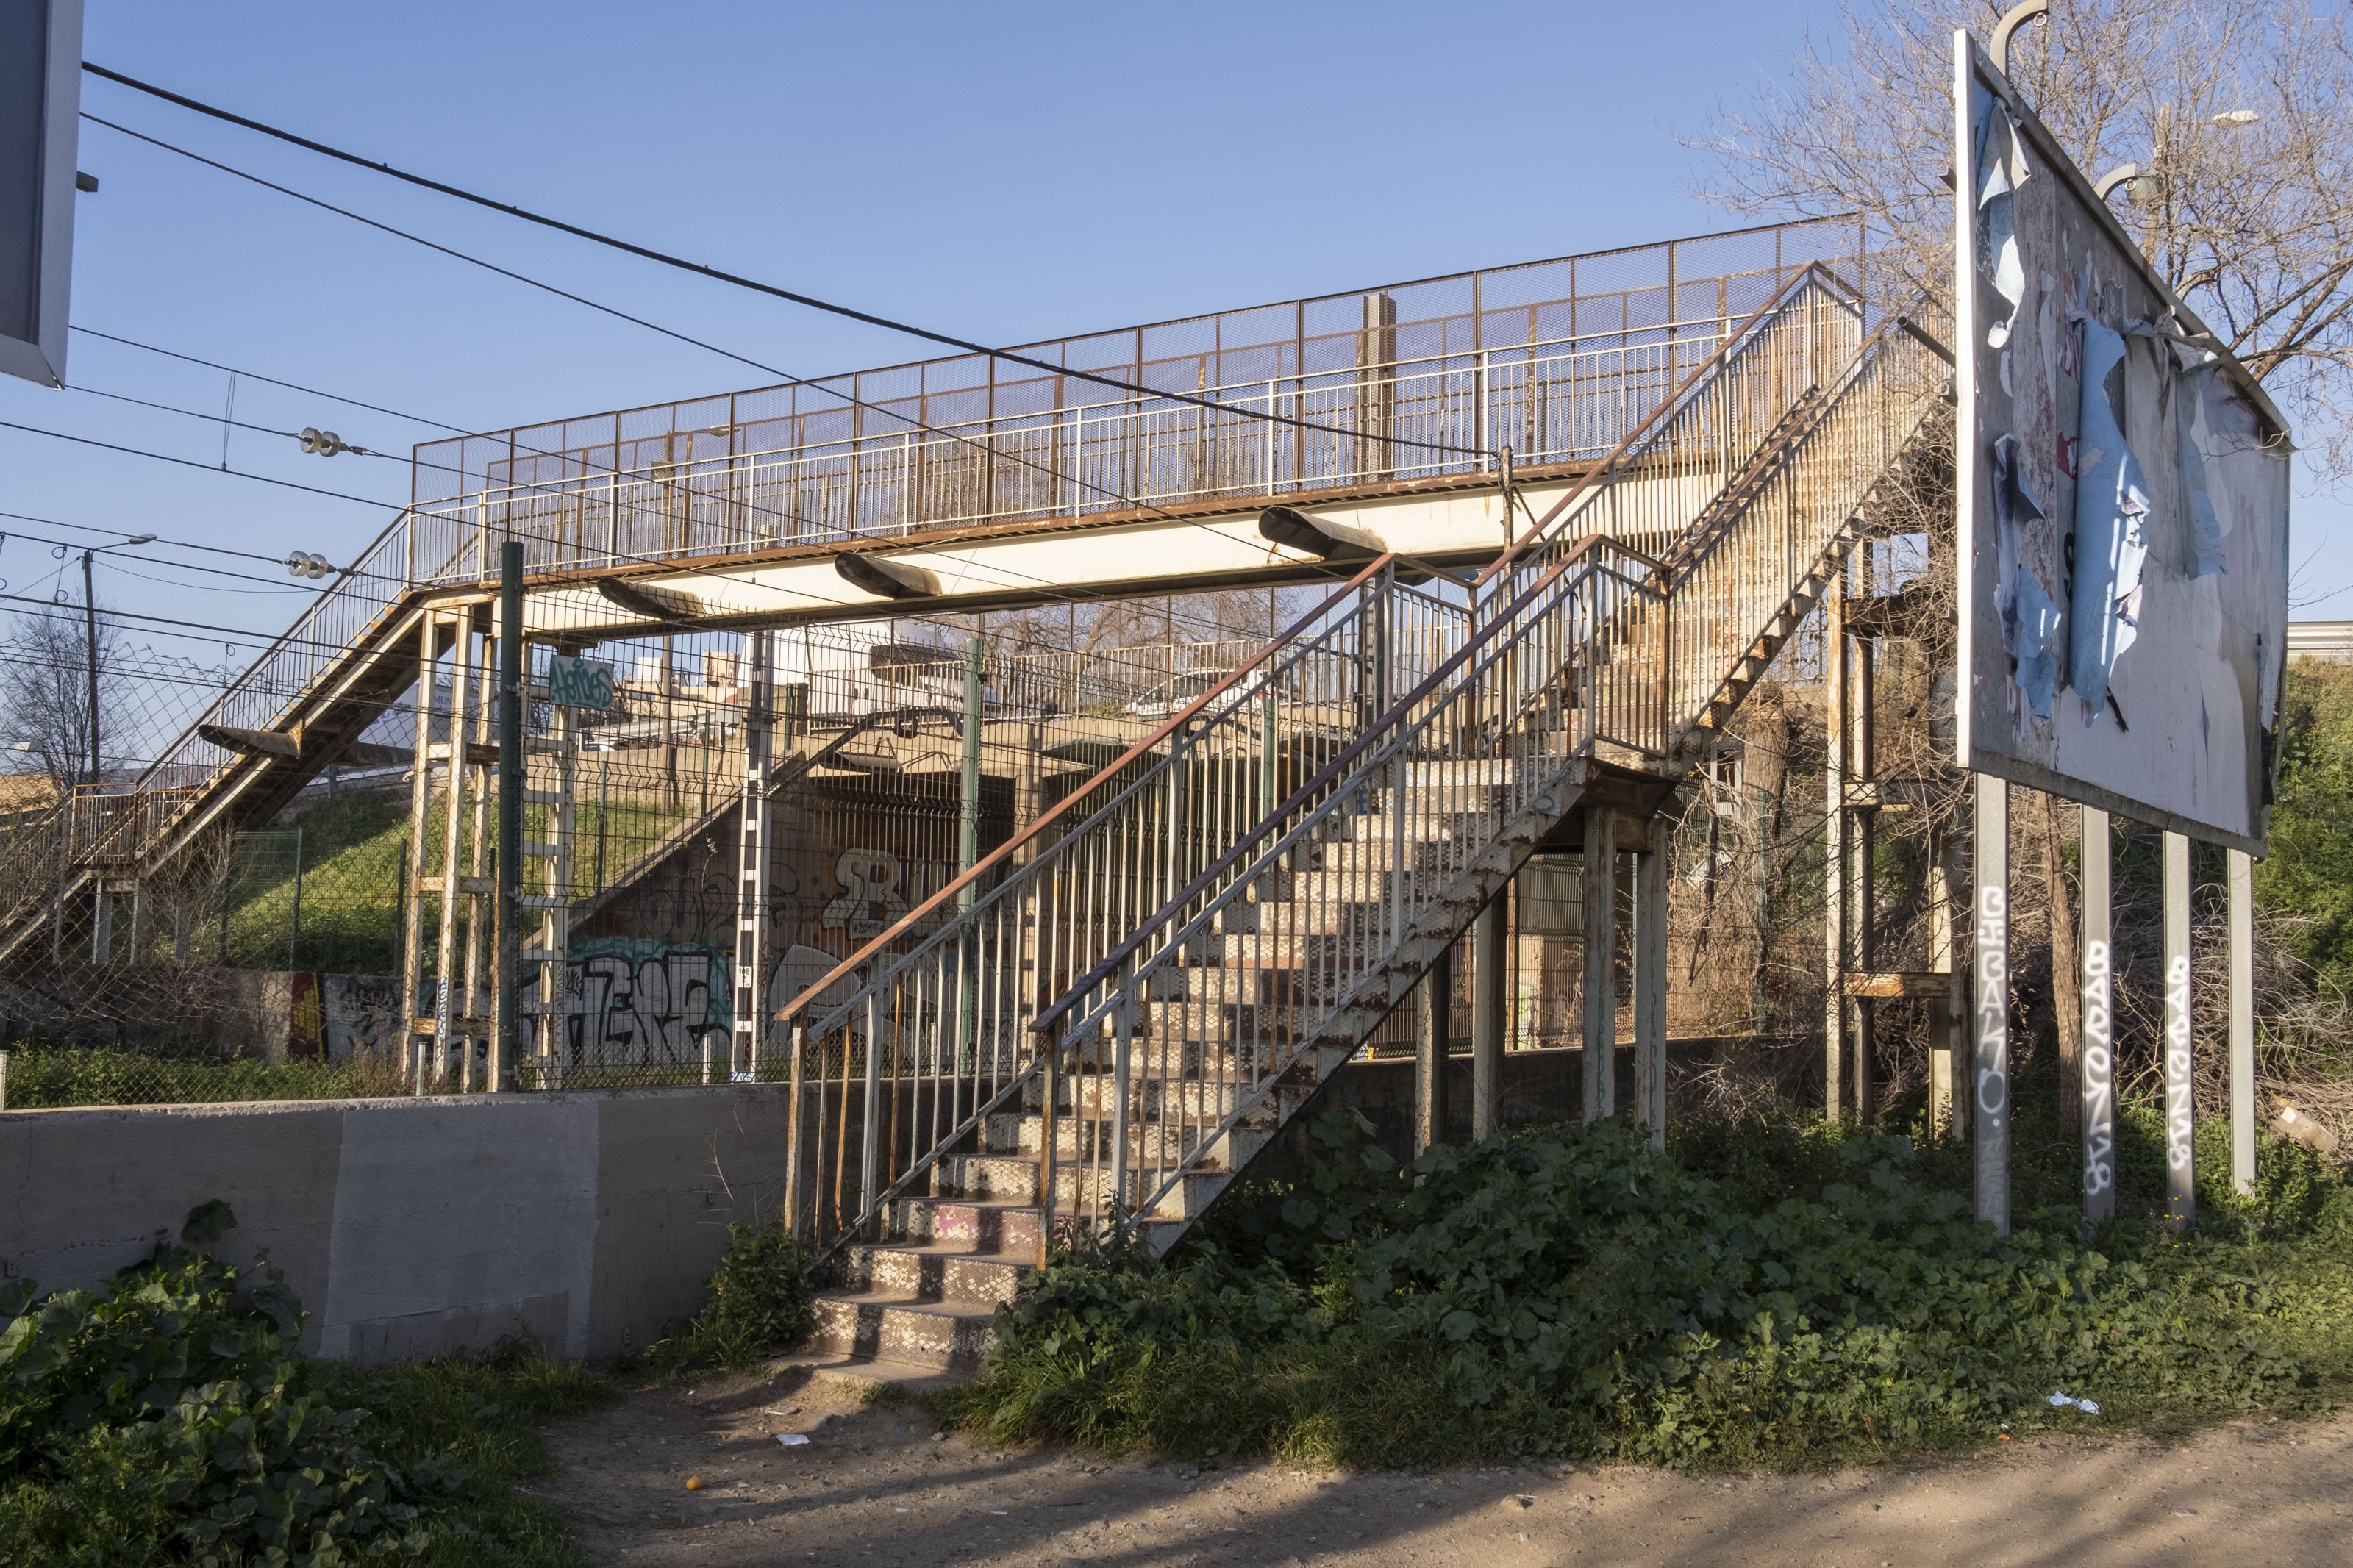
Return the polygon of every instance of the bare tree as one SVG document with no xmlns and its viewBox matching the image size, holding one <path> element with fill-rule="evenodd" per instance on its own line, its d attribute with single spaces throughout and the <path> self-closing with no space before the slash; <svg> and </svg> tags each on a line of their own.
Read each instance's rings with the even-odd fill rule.
<svg viewBox="0 0 2353 1568">
<path fill-rule="evenodd" d="M 38 615 L 21 616 L 0 647 L 0 710 L 5 710 L 8 762 L 45 772 L 60 789 L 87 777 L 90 770 L 90 645 L 84 627 L 59 617 Z M 121 652 L 114 626 L 101 614 L 98 619 L 97 669 L 101 724 L 107 712 L 121 710 L 123 683 Z"/>
<path fill-rule="evenodd" d="M 2119 216 L 2159 272 L 2295 417 L 2316 463 L 2334 477 L 2353 476 L 2353 49 L 2346 8 L 2295 0 L 2063 0 L 2011 42 L 2010 73 L 2070 154 L 2092 175 L 2129 162 L 2156 176 L 2116 202 Z M 1701 192 L 1734 211 L 1764 215 L 1860 212 L 1894 240 L 1893 257 L 1913 280 L 1940 285 L 1950 261 L 1952 30 L 1966 26 L 1986 37 L 2006 5 L 1996 0 L 1842 0 L 1827 37 L 1805 36 L 1786 52 L 1786 81 L 1763 83 L 1746 102 L 1724 105 L 1695 145 L 1714 154 L 1718 166 Z"/>
</svg>

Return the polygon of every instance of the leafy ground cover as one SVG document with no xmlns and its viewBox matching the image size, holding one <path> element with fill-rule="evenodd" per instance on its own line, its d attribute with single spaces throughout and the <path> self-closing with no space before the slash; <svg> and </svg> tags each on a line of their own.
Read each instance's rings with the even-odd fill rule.
<svg viewBox="0 0 2353 1568">
<path fill-rule="evenodd" d="M 1396 1165 L 1343 1117 L 1316 1125 L 1330 1157 L 1285 1179 L 1252 1183 L 1163 1263 L 1122 1237 L 1063 1248 L 999 1317 L 999 1347 L 976 1384 L 946 1397 L 949 1416 L 998 1440 L 1060 1438 L 1107 1450 L 1380 1465 L 1598 1457 L 1687 1467 L 1810 1466 L 1981 1443 L 2049 1424 L 2179 1425 L 2257 1409 L 2322 1409 L 2353 1379 L 2353 1296 L 2341 1264 L 2353 1236 L 2353 1194 L 2339 1173 L 2289 1144 L 2266 1145 L 2261 1190 L 2242 1202 L 2209 1180 L 2200 1230 L 2171 1237 L 2141 1207 L 2088 1238 L 2073 1206 L 2023 1209 L 2007 1239 L 1970 1219 L 1967 1149 L 1792 1120 L 1685 1125 L 1663 1155 L 1620 1122 L 1537 1127 Z M 2073 1201 L 2072 1160 L 2058 1139 L 2021 1137 L 2021 1197 Z M 2154 1119 L 2136 1112 L 2124 1130 L 2127 1192 L 2157 1192 Z M 2228 1169 L 2219 1126 L 2204 1134 L 2203 1169 Z M 2095 1400 L 2098 1416 L 2046 1403 L 2059 1390 Z"/>
<path fill-rule="evenodd" d="M 267 1262 L 241 1270 L 203 1249 L 234 1221 L 217 1203 L 193 1213 L 181 1245 L 164 1245 L 99 1292 L 69 1290 L 40 1297 L 30 1281 L 0 1288 L 0 1565 L 332 1565 L 387 1561 L 564 1568 L 583 1563 L 552 1510 L 513 1491 L 512 1482 L 553 1468 L 535 1430 L 540 1422 L 599 1405 L 612 1391 L 599 1373 L 551 1360 L 529 1342 L 514 1342 L 482 1355 L 367 1367 L 311 1361 L 297 1353 L 301 1310 Z"/>
</svg>

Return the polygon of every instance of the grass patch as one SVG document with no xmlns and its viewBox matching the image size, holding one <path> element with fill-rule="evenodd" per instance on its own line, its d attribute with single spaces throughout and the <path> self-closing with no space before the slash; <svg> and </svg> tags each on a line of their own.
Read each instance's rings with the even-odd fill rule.
<svg viewBox="0 0 2353 1568">
<path fill-rule="evenodd" d="M 79 1565 L 352 1563 L 397 1559 L 435 1564 L 565 1568 L 583 1563 L 551 1510 L 512 1490 L 513 1481 L 552 1470 L 536 1424 L 595 1406 L 612 1394 L 602 1375 L 550 1359 L 531 1341 L 514 1341 L 484 1354 L 372 1367 L 313 1361 L 295 1352 L 303 1315 L 274 1268 L 236 1268 L 202 1249 L 235 1222 L 216 1202 L 195 1210 L 179 1245 L 164 1245 L 98 1292 L 69 1290 L 41 1297 L 25 1281 L 0 1293 L 0 1565 Z"/>
<path fill-rule="evenodd" d="M 2245 1202 L 2210 1189 L 2204 1228 L 2176 1238 L 2139 1210 L 2087 1239 L 2073 1207 L 2023 1211 L 2007 1239 L 1969 1218 L 1967 1151 L 1798 1120 L 1685 1125 L 1663 1155 L 1620 1122 L 1529 1129 L 1398 1165 L 1366 1143 L 1349 1118 L 1322 1117 L 1314 1130 L 1329 1156 L 1310 1169 L 1246 1184 L 1164 1263 L 1121 1233 L 1062 1247 L 999 1319 L 999 1345 L 976 1383 L 944 1397 L 950 1418 L 997 1441 L 1057 1438 L 1100 1449 L 1384 1466 L 1577 1457 L 1698 1468 L 1822 1466 L 1987 1442 L 2006 1427 L 2187 1424 L 2252 1411 L 2324 1409 L 2353 1376 L 2353 1298 L 2341 1263 L 2353 1235 L 2353 1194 L 2340 1173 L 2289 1144 L 2266 1145 L 2262 1190 Z M 2127 1178 L 2149 1162 L 2155 1119 L 2136 1114 L 2126 1123 Z M 2099 1418 L 2044 1403 L 2056 1388 L 2099 1401 Z M 2056 1175 L 2027 1169 L 2021 1192 L 2053 1191 Z"/>
</svg>

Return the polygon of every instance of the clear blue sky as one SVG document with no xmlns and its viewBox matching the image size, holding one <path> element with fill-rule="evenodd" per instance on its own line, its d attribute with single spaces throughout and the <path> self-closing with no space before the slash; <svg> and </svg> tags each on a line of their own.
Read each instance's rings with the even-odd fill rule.
<svg viewBox="0 0 2353 1568">
<path fill-rule="evenodd" d="M 1829 12 L 1825 4 L 1196 5 L 409 4 L 396 7 L 89 0 L 86 58 L 343 146 L 738 270 L 987 341 L 1010 342 L 1720 227 L 1733 221 L 1683 193 L 1697 162 L 1674 138 L 1774 68 L 1776 44 Z M 75 322 L 474 428 L 756 384 L 757 375 L 88 125 L 79 163 L 103 187 L 79 199 Z M 918 357 L 923 345 L 644 265 L 317 159 L 98 81 L 85 81 L 85 109 L 802 374 Z M 0 429 L 0 509 L 278 553 L 298 546 L 347 562 L 388 512 Z M 0 384 L 0 417 L 218 463 L 219 426 L 14 382 Z M 104 568 L 100 596 L 127 608 L 269 631 L 283 626 L 305 595 L 248 583 L 198 588 L 150 563 Z M 218 412 L 223 375 L 77 337 L 69 382 Z M 395 501 L 407 493 L 404 464 L 305 457 L 281 438 L 236 432 L 230 465 Z M 247 383 L 237 416 L 285 429 L 316 424 L 398 454 L 430 430 Z M 3 518 L 5 592 L 47 596 L 60 563 Z M 2351 551 L 2318 562 L 2299 597 L 2353 584 Z M 2333 510 L 2300 510 L 2300 560 Z M 2353 614 L 2353 594 L 2304 612 Z M 217 661 L 221 647 L 154 642 Z"/>
</svg>

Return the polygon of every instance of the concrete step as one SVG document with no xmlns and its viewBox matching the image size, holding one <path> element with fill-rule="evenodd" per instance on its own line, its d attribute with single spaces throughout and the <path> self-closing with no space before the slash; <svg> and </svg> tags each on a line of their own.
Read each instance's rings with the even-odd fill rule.
<svg viewBox="0 0 2353 1568">
<path fill-rule="evenodd" d="M 1040 1238 L 1039 1210 L 1029 1205 L 936 1196 L 918 1196 L 894 1200 L 889 1218 L 892 1235 L 908 1243 L 939 1243 L 986 1255 L 1006 1255 L 1025 1260 L 1036 1257 Z"/>
<path fill-rule="evenodd" d="M 812 1299 L 813 1324 L 807 1351 L 862 1360 L 881 1360 L 955 1373 L 976 1372 L 993 1342 L 994 1303 L 927 1300 L 909 1295 L 829 1289 L 819 1292 Z"/>
<path fill-rule="evenodd" d="M 954 1188 L 950 1195 L 1033 1202 L 1037 1188 L 1038 1157 L 990 1153 L 944 1157 L 939 1163 L 943 1184 Z M 1057 1214 L 1072 1214 L 1082 1204 L 1098 1209 L 1115 1194 L 1110 1192 L 1107 1162 L 1082 1165 L 1075 1160 L 1057 1165 L 1055 1187 Z M 1198 1215 L 1231 1178 L 1230 1170 L 1198 1169 L 1187 1173 L 1155 1212 L 1155 1218 L 1188 1218 Z M 1271 1132 L 1253 1132 L 1244 1144 L 1252 1154 Z"/>
<path fill-rule="evenodd" d="M 844 1249 L 839 1264 L 840 1288 L 855 1292 L 915 1300 L 960 1302 L 990 1305 L 1012 1300 L 1019 1282 L 1032 1266 L 1032 1259 L 969 1251 L 955 1243 L 893 1242 L 858 1244 Z"/>
</svg>

